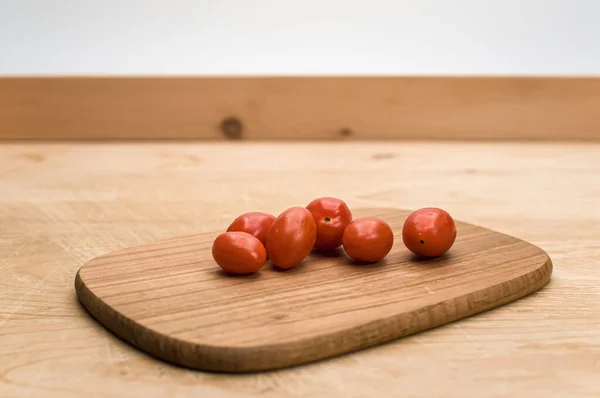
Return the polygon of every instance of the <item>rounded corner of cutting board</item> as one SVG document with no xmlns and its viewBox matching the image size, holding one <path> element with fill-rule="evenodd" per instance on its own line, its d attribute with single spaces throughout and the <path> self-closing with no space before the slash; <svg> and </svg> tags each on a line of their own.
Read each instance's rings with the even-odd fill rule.
<svg viewBox="0 0 600 398">
<path fill-rule="evenodd" d="M 519 239 L 481 227 L 457 221 L 459 230 L 454 257 L 433 260 L 424 264 L 412 264 L 402 244 L 396 244 L 388 257 L 392 261 L 376 272 L 345 266 L 342 259 L 311 258 L 307 263 L 314 268 L 309 271 L 306 264 L 300 272 L 282 273 L 266 270 L 266 281 L 253 282 L 246 280 L 237 287 L 252 296 L 252 283 L 274 295 L 279 294 L 272 286 L 306 293 L 314 274 L 320 272 L 326 277 L 341 276 L 360 287 L 360 278 L 388 287 L 384 280 L 395 277 L 407 284 L 391 291 L 398 299 L 397 309 L 375 290 L 366 292 L 364 297 L 357 296 L 357 304 L 341 295 L 336 298 L 345 302 L 339 309 L 340 313 L 356 311 L 356 315 L 345 320 L 330 307 L 331 330 L 316 322 L 311 325 L 309 312 L 303 313 L 306 319 L 293 320 L 293 310 L 288 314 L 285 309 L 271 317 L 266 317 L 263 325 L 245 324 L 241 317 L 234 326 L 239 329 L 239 334 L 223 329 L 235 338 L 229 340 L 219 337 L 219 326 L 205 327 L 202 316 L 186 325 L 206 329 L 206 335 L 200 337 L 171 330 L 163 324 L 153 323 L 152 311 L 140 306 L 136 307 L 119 298 L 125 297 L 131 301 L 137 287 L 147 300 L 172 300 L 167 293 L 180 294 L 184 297 L 199 298 L 204 294 L 191 290 L 177 291 L 181 284 L 162 286 L 160 280 L 165 276 L 181 282 L 181 277 L 172 272 L 176 269 L 186 270 L 192 275 L 206 275 L 193 283 L 213 283 L 224 294 L 233 292 L 234 278 L 229 280 L 216 278 L 207 269 L 215 266 L 201 254 L 209 248 L 214 233 L 193 235 L 103 254 L 83 264 L 75 275 L 75 289 L 79 300 L 91 315 L 114 334 L 145 352 L 168 362 L 195 369 L 230 373 L 262 371 L 308 363 L 383 343 L 470 316 L 516 300 L 542 288 L 552 277 L 553 263 L 549 255 L 539 247 Z M 377 215 L 389 221 L 396 232 L 402 229 L 400 221 L 409 213 L 405 209 L 357 209 L 357 215 Z M 276 320 L 283 313 L 307 331 L 293 338 L 269 339 L 268 326 L 281 331 L 292 330 Z M 472 273 L 481 272 L 477 265 L 485 262 L 506 268 L 503 258 L 524 265 L 512 267 L 504 274 L 488 264 L 488 272 L 499 276 L 496 281 L 484 272 L 480 277 L 491 279 L 485 283 L 472 278 Z M 143 270 L 156 279 L 149 279 L 152 288 L 143 291 Z M 335 288 L 346 288 L 332 280 L 331 292 L 322 289 L 319 294 L 331 294 L 335 300 Z M 274 300 L 269 294 L 249 299 L 254 304 Z M 177 261 L 157 261 L 149 252 L 168 258 L 170 252 Z M 177 305 L 160 304 L 162 310 L 178 311 Z M 307 300 L 319 301 L 322 297 L 309 292 Z M 261 337 L 254 341 L 246 335 L 258 332 Z M 227 304 L 217 300 L 216 308 L 226 309 Z M 461 282 L 460 275 L 471 280 L 472 286 Z M 196 309 L 183 300 L 192 316 Z M 436 279 L 435 270 L 440 268 L 443 278 Z M 123 271 L 127 266 L 138 272 L 127 273 Z M 218 320 L 212 313 L 206 311 L 206 317 Z M 298 303 L 285 296 L 292 307 Z M 494 246 L 494 238 L 504 246 Z M 374 276 L 377 272 L 383 276 L 380 280 Z M 521 251 L 523 259 L 514 252 Z M 411 271 L 403 273 L 402 266 Z M 186 320 L 177 319 L 183 325 Z M 119 282 L 111 285 L 112 279 Z"/>
<path fill-rule="evenodd" d="M 539 268 L 542 272 L 542 277 L 540 280 L 542 283 L 540 287 L 541 288 L 551 280 L 554 268 L 554 264 L 549 254 L 542 249 L 537 246 L 534 247 L 536 247 L 541 251 L 542 251 L 545 257 L 545 261 L 541 264 Z"/>
</svg>

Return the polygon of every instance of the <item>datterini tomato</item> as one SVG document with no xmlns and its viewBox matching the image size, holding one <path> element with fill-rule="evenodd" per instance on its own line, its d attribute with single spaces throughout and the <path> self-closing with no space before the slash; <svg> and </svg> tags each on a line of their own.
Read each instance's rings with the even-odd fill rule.
<svg viewBox="0 0 600 398">
<path fill-rule="evenodd" d="M 342 239 L 344 249 L 348 256 L 357 261 L 362 262 L 376 262 L 381 260 L 391 251 L 394 241 L 394 235 L 392 229 L 384 220 L 374 217 L 365 217 L 363 218 L 358 218 L 349 223 L 344 232 Z"/>
<path fill-rule="evenodd" d="M 438 208 L 429 207 L 416 210 L 410 214 L 403 225 L 402 236 L 405 246 L 412 252 L 417 255 L 425 257 L 437 257 L 442 255 L 448 251 L 454 244 L 457 234 L 455 222 L 448 212 Z"/>
<path fill-rule="evenodd" d="M 307 205 L 307 209 L 311 212 L 315 220 L 317 227 L 317 237 L 314 247 L 319 250 L 331 250 L 339 247 L 342 243 L 342 237 L 345 229 L 352 219 L 352 214 L 345 202 L 339 199 L 330 197 L 322 197 L 313 200 Z"/>
<path fill-rule="evenodd" d="M 287 269 L 292 268 L 306 258 L 310 253 L 315 243 L 317 234 L 317 227 L 312 213 L 304 207 L 294 206 L 284 211 L 277 217 L 268 231 L 266 240 L 267 244 L 267 252 L 270 259 L 271 263 L 280 268 Z"/>
<path fill-rule="evenodd" d="M 233 221 L 227 229 L 228 232 L 233 231 L 246 232 L 254 236 L 260 240 L 263 245 L 266 245 L 266 236 L 268 231 L 275 219 L 273 215 L 261 212 L 248 212 L 240 215 Z"/>
<path fill-rule="evenodd" d="M 212 251 L 212 255 L 215 261 L 222 269 L 231 274 L 250 274 L 258 271 L 265 265 L 267 256 L 265 247 L 257 237 L 245 232 L 234 231 L 230 232 L 224 232 L 217 236 L 213 242 Z"/>
</svg>

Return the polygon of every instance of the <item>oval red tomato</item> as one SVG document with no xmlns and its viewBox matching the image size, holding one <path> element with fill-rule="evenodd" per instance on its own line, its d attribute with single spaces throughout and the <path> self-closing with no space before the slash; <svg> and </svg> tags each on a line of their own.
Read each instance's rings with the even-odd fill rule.
<svg viewBox="0 0 600 398">
<path fill-rule="evenodd" d="M 376 262 L 381 260 L 391 251 L 394 241 L 394 235 L 392 229 L 384 220 L 374 217 L 365 217 L 356 219 L 349 223 L 344 232 L 342 240 L 344 249 L 348 256 L 359 262 Z"/>
<path fill-rule="evenodd" d="M 288 209 L 283 212 L 276 218 L 268 232 L 266 240 L 267 244 L 267 252 L 270 259 L 271 263 L 280 268 L 287 269 L 292 268 L 306 258 L 310 253 L 315 243 L 317 234 L 317 228 L 314 218 L 309 210 L 303 207 L 296 206 Z"/>
<path fill-rule="evenodd" d="M 254 236 L 260 240 L 263 245 L 266 245 L 266 236 L 268 231 L 275 219 L 273 215 L 261 212 L 249 212 L 240 215 L 233 221 L 227 229 L 228 232 L 233 231 L 246 232 Z"/>
<path fill-rule="evenodd" d="M 432 207 L 415 210 L 405 221 L 402 233 L 403 241 L 406 247 L 412 252 L 417 255 L 425 257 L 438 257 L 450 250 L 454 243 L 457 235 L 457 231 L 455 223 L 449 213 L 444 210 Z"/>
<path fill-rule="evenodd" d="M 322 197 L 313 200 L 307 205 L 307 209 L 311 212 L 315 220 L 317 227 L 317 237 L 314 247 L 319 250 L 331 250 L 339 247 L 342 243 L 342 237 L 345 229 L 352 219 L 352 214 L 345 202 L 340 199 L 329 197 Z"/>
<path fill-rule="evenodd" d="M 217 265 L 228 273 L 238 275 L 255 273 L 261 269 L 266 262 L 266 250 L 263 244 L 254 236 L 245 232 L 234 231 L 230 232 L 224 232 L 217 236 L 213 242 L 212 251 L 212 255 Z"/>
</svg>

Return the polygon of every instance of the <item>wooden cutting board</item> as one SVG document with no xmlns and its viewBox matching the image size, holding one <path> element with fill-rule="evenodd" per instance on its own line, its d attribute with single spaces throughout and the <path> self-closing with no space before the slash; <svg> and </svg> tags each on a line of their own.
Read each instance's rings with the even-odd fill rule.
<svg viewBox="0 0 600 398">
<path fill-rule="evenodd" d="M 465 223 L 457 221 L 457 239 L 452 249 L 443 257 L 425 261 L 415 259 L 401 241 L 402 225 L 409 211 L 373 208 L 352 210 L 354 217 L 377 216 L 387 221 L 395 231 L 395 246 L 383 262 L 367 266 L 352 264 L 341 249 L 327 256 L 312 255 L 297 267 L 287 271 L 276 271 L 269 263 L 256 275 L 240 277 L 227 276 L 216 265 L 211 255 L 212 240 L 222 231 L 183 237 L 118 251 L 97 257 L 82 266 L 76 275 L 75 288 L 80 301 L 97 320 L 119 337 L 153 356 L 178 365 L 210 371 L 243 372 L 267 370 L 305 363 L 379 344 L 454 321 L 513 301 L 540 289 L 551 278 L 552 262 L 543 250 L 517 238 Z"/>
</svg>

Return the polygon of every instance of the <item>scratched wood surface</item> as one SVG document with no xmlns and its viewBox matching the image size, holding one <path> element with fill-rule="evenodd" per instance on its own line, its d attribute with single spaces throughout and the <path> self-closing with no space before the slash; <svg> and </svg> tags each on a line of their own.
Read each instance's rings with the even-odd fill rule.
<svg viewBox="0 0 600 398">
<path fill-rule="evenodd" d="M 266 144 L 189 143 L 76 145 L 74 144 L 0 144 L 0 397 L 123 397 L 138 396 L 283 397 L 287 396 L 336 397 L 438 397 L 443 396 L 472 397 L 598 397 L 600 360 L 600 247 L 597 240 L 600 235 L 600 144 L 504 144 L 396 143 Z M 109 251 L 183 235 L 223 229 L 237 213 L 265 207 L 277 211 L 325 193 L 344 197 L 352 207 L 380 206 L 410 208 L 436 204 L 449 210 L 457 219 L 481 225 L 524 239 L 544 248 L 553 260 L 554 270 L 548 286 L 530 296 L 487 313 L 374 348 L 310 365 L 260 374 L 230 376 L 186 370 L 150 358 L 116 338 L 86 315 L 76 298 L 72 279 L 82 263 Z"/>
</svg>

